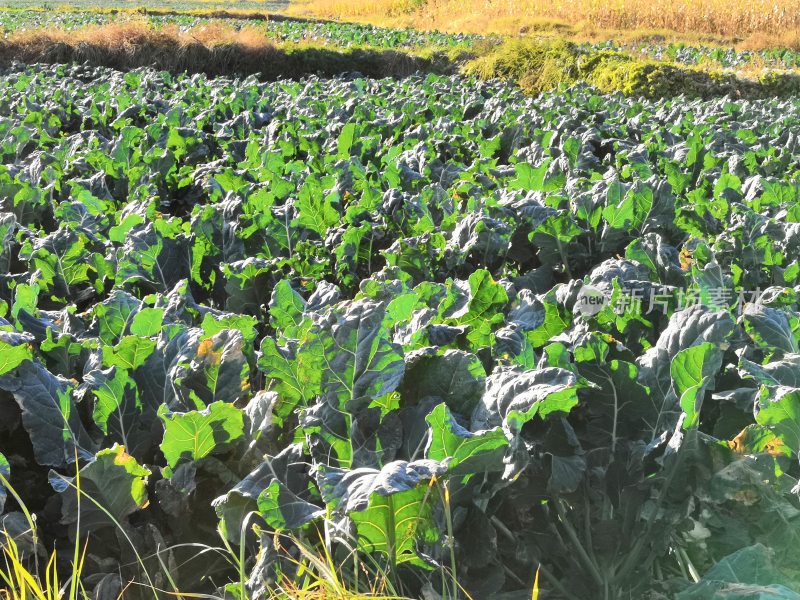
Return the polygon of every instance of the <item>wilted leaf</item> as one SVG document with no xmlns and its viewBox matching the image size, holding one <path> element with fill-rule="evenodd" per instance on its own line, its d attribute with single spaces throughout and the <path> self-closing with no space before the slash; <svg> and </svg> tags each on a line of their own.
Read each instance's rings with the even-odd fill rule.
<svg viewBox="0 0 800 600">
<path fill-rule="evenodd" d="M 98 452 L 92 461 L 80 470 L 80 504 L 79 506 L 76 490 L 78 483 L 75 478 L 68 478 L 51 471 L 50 480 L 55 490 L 62 494 L 62 523 L 69 524 L 75 523 L 79 520 L 78 510 L 80 505 L 80 519 L 81 527 L 91 531 L 105 526 L 116 527 L 114 521 L 110 519 L 106 512 L 119 523 L 124 522 L 127 517 L 146 506 L 148 501 L 147 480 L 151 473 L 147 468 L 139 465 L 133 457 L 127 454 L 122 446 L 116 444 L 112 447 Z"/>
</svg>

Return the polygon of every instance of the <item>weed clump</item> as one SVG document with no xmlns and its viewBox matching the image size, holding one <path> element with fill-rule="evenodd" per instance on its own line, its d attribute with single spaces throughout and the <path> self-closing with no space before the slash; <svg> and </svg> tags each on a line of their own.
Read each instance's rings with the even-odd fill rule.
<svg viewBox="0 0 800 600">
<path fill-rule="evenodd" d="M 491 78 L 511 79 L 518 82 L 527 93 L 534 94 L 556 88 L 563 84 L 575 83 L 579 75 L 579 53 L 576 45 L 566 41 L 542 41 L 513 39 L 502 44 L 493 51 L 468 63 L 464 73 L 486 79 Z"/>
<path fill-rule="evenodd" d="M 620 92 L 626 95 L 652 98 L 671 97 L 683 94 L 692 97 L 702 98 L 736 93 L 735 78 L 718 73 L 699 70 L 659 61 L 635 59 L 623 53 L 606 51 L 591 54 L 581 66 L 582 75 L 585 80 L 604 92 Z"/>
<path fill-rule="evenodd" d="M 583 81 L 595 86 L 603 93 L 619 92 L 629 96 L 639 96 L 652 99 L 682 95 L 693 98 L 707 98 L 727 95 L 744 98 L 783 97 L 800 92 L 800 76 L 784 72 L 770 72 L 757 79 L 744 78 L 731 73 L 685 66 L 669 62 L 637 58 L 623 52 L 606 50 L 586 51 L 574 44 L 564 41 L 512 39 L 502 44 L 489 53 L 466 64 L 464 73 L 478 77 L 515 80 L 526 93 L 534 95 Z"/>
</svg>

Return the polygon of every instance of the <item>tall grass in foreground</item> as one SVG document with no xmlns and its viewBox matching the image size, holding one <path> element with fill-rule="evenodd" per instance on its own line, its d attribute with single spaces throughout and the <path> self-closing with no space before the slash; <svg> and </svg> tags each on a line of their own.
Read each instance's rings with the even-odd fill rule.
<svg viewBox="0 0 800 600">
<path fill-rule="evenodd" d="M 57 553 L 53 551 L 45 567 L 40 569 L 38 557 L 39 537 L 35 519 L 26 506 L 23 500 L 5 477 L 0 473 L 0 483 L 15 500 L 24 516 L 29 528 L 24 534 L 30 533 L 33 549 L 32 557 L 27 557 L 21 551 L 16 539 L 5 529 L 0 534 L 0 600 L 13 600 L 85 600 L 86 596 L 80 580 L 86 554 L 86 546 L 81 550 L 79 534 L 76 538 L 73 548 L 72 570 L 65 582 L 61 585 L 57 565 Z M 74 485 L 77 491 L 77 508 L 80 515 L 81 498 L 81 483 L 79 470 L 77 468 Z M 80 530 L 80 516 L 77 525 L 78 533 Z"/>
<path fill-rule="evenodd" d="M 35 518 L 6 478 L 0 473 L 0 483 L 16 501 L 25 516 L 29 529 L 21 535 L 30 536 L 35 551 L 27 554 L 22 550 L 22 544 L 6 530 L 0 531 L 0 600 L 90 600 L 91 596 L 82 583 L 84 564 L 90 540 L 81 541 L 81 528 L 79 519 L 69 573 L 58 572 L 58 552 L 53 549 L 44 565 L 40 564 L 38 548 L 41 542 Z M 319 550 L 307 546 L 300 540 L 290 537 L 289 541 L 299 550 L 299 558 L 289 560 L 298 568 L 295 577 L 282 576 L 267 593 L 272 600 L 409 600 L 396 592 L 387 573 L 379 570 L 369 572 L 370 583 L 368 592 L 353 592 L 325 549 Z M 153 583 L 156 574 L 147 571 L 143 557 L 133 548 L 146 583 L 130 582 L 120 592 L 117 600 L 124 600 L 127 590 L 132 586 L 143 586 L 155 599 L 164 598 L 217 600 L 217 596 L 182 591 L 177 588 L 165 564 L 158 559 L 163 576 L 172 585 L 170 590 L 158 589 Z M 243 549 L 237 551 L 228 544 L 221 532 L 222 548 L 202 547 L 199 552 L 214 551 L 227 554 L 233 571 L 238 572 L 239 580 L 231 582 L 241 598 L 247 598 Z M 124 529 L 100 504 L 81 489 L 79 471 L 74 481 L 69 483 L 76 490 L 79 516 L 81 502 L 94 504 L 112 520 L 126 539 L 133 546 Z M 533 598 L 539 596 L 537 586 Z M 442 600 L 449 600 L 449 595 L 445 595 Z M 277 534 L 275 544 L 280 544 Z"/>
<path fill-rule="evenodd" d="M 641 30 L 666 30 L 685 33 L 706 34 L 729 37 L 747 37 L 755 35 L 779 37 L 793 31 L 800 31 L 800 11 L 797 0 L 297 0 L 292 8 L 294 12 L 332 18 L 365 20 L 455 31 L 511 33 L 524 29 L 541 29 L 577 26 L 586 29 Z"/>
</svg>

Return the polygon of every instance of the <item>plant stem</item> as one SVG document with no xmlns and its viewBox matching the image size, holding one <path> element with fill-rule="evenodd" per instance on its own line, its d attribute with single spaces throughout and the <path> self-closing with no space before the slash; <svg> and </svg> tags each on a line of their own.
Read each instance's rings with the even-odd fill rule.
<svg viewBox="0 0 800 600">
<path fill-rule="evenodd" d="M 678 548 L 677 552 L 681 554 L 684 563 L 685 563 L 689 573 L 691 580 L 696 583 L 700 580 L 700 576 L 687 553 L 684 548 Z"/>
<path fill-rule="evenodd" d="M 620 569 L 616 571 L 613 580 L 614 582 L 623 581 L 633 569 L 638 562 L 642 551 L 649 538 L 649 534 L 652 527 L 653 519 L 647 521 L 644 530 L 638 539 L 632 550 L 622 564 Z M 683 454 L 679 449 L 676 457 L 666 478 L 664 485 L 660 491 L 656 502 L 654 514 L 661 506 L 674 476 L 682 462 Z"/>
<path fill-rule="evenodd" d="M 548 582 L 552 586 L 563 596 L 569 600 L 582 600 L 565 589 L 556 577 L 549 572 L 540 562 L 538 568 L 540 573 Z M 516 545 L 517 541 L 513 534 L 497 516 L 491 516 L 490 520 L 497 530 L 500 533 L 512 543 Z M 517 578 L 515 574 L 513 577 Z"/>
<path fill-rule="evenodd" d="M 538 568 L 541 575 L 554 588 L 563 596 L 568 600 L 582 600 L 564 588 L 562 584 L 540 563 Z"/>
<path fill-rule="evenodd" d="M 560 256 L 564 265 L 566 273 L 570 280 L 574 279 L 573 278 L 569 265 L 567 257 L 564 251 L 563 244 L 557 234 L 555 237 Z"/>
<path fill-rule="evenodd" d="M 599 588 L 604 588 L 605 584 L 604 580 L 600 574 L 598 567 L 590 557 L 581 543 L 574 529 L 570 523 L 563 507 L 559 499 L 556 499 L 554 503 L 556 507 L 560 520 L 567 534 L 578 553 L 579 557 Z"/>
<path fill-rule="evenodd" d="M 450 502 L 450 495 L 447 481 L 445 481 L 443 485 L 444 495 L 444 503 L 450 553 L 452 577 L 453 583 L 453 592 L 455 598 L 458 594 L 457 570 L 454 545 L 455 545 L 452 516 Z"/>
</svg>

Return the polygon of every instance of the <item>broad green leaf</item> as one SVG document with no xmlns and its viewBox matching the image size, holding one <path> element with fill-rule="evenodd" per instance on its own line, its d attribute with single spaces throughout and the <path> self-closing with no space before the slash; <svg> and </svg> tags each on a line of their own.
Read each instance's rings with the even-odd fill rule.
<svg viewBox="0 0 800 600">
<path fill-rule="evenodd" d="M 164 309 L 158 308 L 142 308 L 134 317 L 130 327 L 131 334 L 141 337 L 150 337 L 158 335 L 161 329 L 165 313 Z"/>
<path fill-rule="evenodd" d="M 99 451 L 92 461 L 80 470 L 80 489 L 82 496 L 80 502 L 80 517 L 78 514 L 78 502 L 75 488 L 77 481 L 51 471 L 50 480 L 53 486 L 62 496 L 62 522 L 66 524 L 76 523 L 80 519 L 81 528 L 90 531 L 103 527 L 116 527 L 115 523 L 107 516 L 106 511 L 119 523 L 124 523 L 129 516 L 145 507 L 148 502 L 147 479 L 151 474 L 150 470 L 138 464 L 134 458 L 125 452 L 125 448 L 115 443 L 113 447 Z M 102 509 L 97 506 L 94 502 L 98 503 Z"/>
<path fill-rule="evenodd" d="M 253 344 L 258 334 L 257 330 L 258 320 L 250 315 L 228 314 L 215 315 L 208 311 L 204 317 L 201 326 L 204 333 L 207 337 L 212 337 L 224 330 L 229 329 L 233 329 L 239 331 L 247 342 L 248 346 Z"/>
<path fill-rule="evenodd" d="M 224 329 L 211 337 L 205 337 L 196 330 L 190 336 L 190 342 L 177 359 L 170 373 L 176 385 L 179 398 L 185 407 L 202 408 L 218 400 L 234 403 L 250 394 L 250 367 L 244 352 L 245 342 L 241 333 L 234 329 Z"/>
<path fill-rule="evenodd" d="M 504 318 L 502 311 L 508 302 L 508 295 L 504 287 L 495 281 L 487 270 L 479 269 L 469 276 L 469 284 L 470 294 L 466 309 L 455 313 L 451 319 L 452 323 L 471 327 L 466 336 L 475 348 L 478 348 L 491 345 L 493 331 L 503 322 Z"/>
<path fill-rule="evenodd" d="M 425 566 L 416 551 L 418 539 L 433 543 L 439 538 L 439 531 L 433 524 L 431 516 L 434 497 L 429 493 L 427 485 L 422 484 L 411 490 L 389 495 L 375 493 L 370 496 L 366 510 L 348 513 L 357 530 L 359 549 L 367 553 L 381 553 L 387 556 L 391 565 L 407 563 Z"/>
<path fill-rule="evenodd" d="M 357 130 L 356 124 L 351 122 L 344 125 L 337 141 L 338 153 L 338 158 L 349 158 L 353 144 L 356 138 Z"/>
<path fill-rule="evenodd" d="M 141 408 L 135 383 L 129 376 L 128 371 L 123 368 L 111 367 L 109 376 L 104 377 L 97 388 L 93 391 L 97 401 L 93 412 L 93 419 L 102 432 L 108 435 L 109 429 L 108 421 L 110 417 L 115 414 L 119 415 L 121 421 L 125 419 L 121 416 L 130 411 Z"/>
<path fill-rule="evenodd" d="M 516 164 L 515 169 L 517 177 L 508 184 L 513 189 L 517 189 L 527 191 L 555 191 L 559 189 L 563 186 L 564 179 L 563 174 L 559 176 L 547 177 L 548 170 L 553 159 L 546 158 L 541 164 L 535 167 L 527 163 L 521 162 Z"/>
<path fill-rule="evenodd" d="M 656 422 L 661 426 L 667 424 L 679 415 L 673 413 L 674 402 L 671 370 L 672 360 L 680 351 L 705 342 L 709 342 L 723 348 L 734 330 L 735 324 L 728 311 L 712 311 L 700 304 L 675 312 L 670 318 L 667 328 L 663 330 L 656 344 L 635 361 L 640 369 L 639 380 L 648 387 L 654 404 L 660 406 L 661 415 Z"/>
<path fill-rule="evenodd" d="M 85 374 L 83 387 L 92 391 L 95 401 L 92 416 L 95 423 L 109 439 L 124 445 L 129 454 L 140 459 L 147 457 L 154 449 L 160 438 L 160 433 L 155 432 L 153 424 L 158 422 L 156 415 L 158 406 L 153 403 L 143 403 L 141 390 L 128 371 L 119 367 L 112 367 L 108 369 L 97 369 Z"/>
<path fill-rule="evenodd" d="M 521 371 L 515 368 L 497 368 L 487 380 L 486 390 L 482 402 L 473 413 L 471 427 L 473 431 L 493 428 L 502 424 L 512 436 L 519 432 L 523 425 L 538 415 L 543 419 L 552 414 L 567 415 L 578 402 L 577 390 L 588 386 L 572 372 L 561 368 L 549 367 L 530 371 Z"/>
<path fill-rule="evenodd" d="M 37 361 L 24 361 L 14 370 L 0 377 L 0 388 L 12 394 L 22 413 L 22 423 L 32 441 L 34 457 L 39 464 L 58 468 L 62 468 L 74 462 L 76 446 L 80 456 L 93 452 L 94 444 L 81 422 L 73 395 L 73 386 L 68 380 L 54 375 Z"/>
<path fill-rule="evenodd" d="M 722 364 L 722 353 L 718 346 L 709 342 L 704 343 L 685 349 L 677 353 L 671 364 L 671 373 L 674 389 L 682 409 L 687 414 L 684 424 L 685 429 L 699 425 L 700 411 L 706 391 L 713 384 Z"/>
<path fill-rule="evenodd" d="M 766 387 L 762 387 L 760 393 L 759 407 L 755 422 L 767 428 L 787 447 L 796 455 L 800 452 L 800 390 L 792 388 L 776 388 L 772 391 Z"/>
<path fill-rule="evenodd" d="M 800 600 L 800 595 L 790 589 L 792 581 L 773 565 L 774 558 L 772 551 L 759 543 L 739 550 L 716 563 L 704 576 L 701 580 L 686 590 L 676 595 L 676 600 Z"/>
<path fill-rule="evenodd" d="M 561 413 L 568 414 L 574 406 L 578 404 L 577 390 L 584 385 L 577 383 L 573 385 L 556 386 L 561 389 L 548 390 L 535 398 L 526 394 L 511 404 L 506 415 L 506 422 L 509 429 L 513 432 L 519 432 L 524 424 L 531 420 L 535 416 L 545 418 L 552 413 Z M 539 391 L 535 388 L 531 390 L 535 395 Z"/>
<path fill-rule="evenodd" d="M 271 316 L 271 323 L 273 327 L 287 337 L 291 338 L 298 337 L 294 334 L 301 323 L 305 306 L 305 302 L 301 296 L 293 289 L 288 280 L 282 280 L 276 284 L 273 291 L 269 307 L 269 312 Z"/>
<path fill-rule="evenodd" d="M 257 368 L 270 380 L 270 388 L 278 393 L 280 401 L 276 409 L 276 415 L 282 419 L 287 417 L 301 401 L 306 406 L 310 399 L 319 393 L 324 362 L 323 354 L 316 352 L 313 343 L 298 347 L 293 341 L 286 347 L 279 347 L 274 338 L 265 337 L 262 342 Z"/>
<path fill-rule="evenodd" d="M 311 519 L 316 517 L 312 510 L 319 510 L 318 505 L 306 512 L 296 503 L 303 501 L 313 494 L 317 498 L 308 478 L 308 469 L 303 443 L 289 444 L 275 456 L 265 456 L 256 468 L 224 495 L 215 499 L 212 504 L 221 521 L 223 532 L 231 542 L 237 543 L 241 541 L 242 526 L 246 519 L 252 519 L 250 512 L 259 512 L 259 501 L 262 497 L 265 520 L 277 529 L 285 529 L 294 524 L 293 517 L 300 518 L 301 513 Z M 287 499 L 291 504 L 284 513 L 279 505 L 269 504 L 275 498 L 279 503 L 281 498 Z M 276 494 L 263 495 L 273 482 L 278 483 L 280 492 Z M 306 523 L 299 523 L 298 527 Z"/>
<path fill-rule="evenodd" d="M 298 224 L 324 237 L 328 229 L 340 222 L 341 216 L 338 210 L 333 206 L 334 194 L 326 194 L 318 180 L 309 177 L 300 190 L 295 205 L 299 214 L 296 220 Z"/>
<path fill-rule="evenodd" d="M 30 344 L 19 339 L 19 343 L 9 343 L 15 340 L 11 339 L 10 335 L 5 332 L 0 332 L 0 376 L 4 375 L 17 368 L 20 364 L 26 360 L 32 360 L 33 356 Z"/>
<path fill-rule="evenodd" d="M 132 372 L 142 366 L 147 359 L 153 352 L 156 346 L 156 342 L 148 338 L 133 335 L 123 337 L 118 344 L 112 347 L 105 347 L 103 354 L 103 362 L 105 367 L 117 366 Z"/>
<path fill-rule="evenodd" d="M 797 354 L 799 350 L 795 332 L 798 328 L 798 317 L 791 317 L 785 311 L 756 304 L 747 304 L 742 317 L 745 329 L 757 345 L 762 348 L 775 349 L 783 352 Z"/>
<path fill-rule="evenodd" d="M 593 443 L 615 449 L 627 439 L 656 426 L 660 411 L 648 389 L 637 382 L 638 368 L 632 363 L 615 359 L 607 361 L 601 353 L 594 356 L 591 360 L 577 363 L 578 373 L 597 387 L 591 391 L 590 400 L 587 404 L 585 418 L 589 427 L 584 439 Z"/>
<path fill-rule="evenodd" d="M 554 337 L 560 334 L 572 325 L 572 315 L 556 302 L 556 290 L 554 289 L 537 299 L 534 304 L 539 314 L 536 324 L 531 328 L 525 330 L 525 337 L 534 348 L 539 348 L 550 342 Z"/>
<path fill-rule="evenodd" d="M 653 205 L 653 191 L 648 187 L 643 186 L 630 189 L 619 202 L 606 206 L 603 211 L 603 217 L 610 228 L 633 233 L 642 226 Z M 609 191 L 609 200 L 611 200 L 611 191 Z"/>
<path fill-rule="evenodd" d="M 762 179 L 761 182 L 764 188 L 764 192 L 759 200 L 761 205 L 772 205 L 784 207 L 795 207 L 799 198 L 800 192 L 800 188 L 796 180 L 787 182 L 779 180 Z"/>
<path fill-rule="evenodd" d="M 59 295 L 69 296 L 73 286 L 90 281 L 89 274 L 94 270 L 91 258 L 91 251 L 87 248 L 88 240 L 85 235 L 70 230 L 63 226 L 44 238 L 35 240 L 32 245 L 26 245 L 20 252 L 21 257 L 29 257 L 33 270 L 38 270 L 40 274 L 39 280 L 42 285 L 42 291 L 47 291 Z"/>
<path fill-rule="evenodd" d="M 601 363 L 605 363 L 610 349 L 609 343 L 613 343 L 613 337 L 609 335 L 605 335 L 593 333 L 586 336 L 581 340 L 580 345 L 576 344 L 573 350 L 573 353 L 576 363 L 588 362 Z"/>
<path fill-rule="evenodd" d="M 165 429 L 163 441 L 160 446 L 170 468 L 174 469 L 181 462 L 196 461 L 212 454 L 226 451 L 231 444 L 244 436 L 244 420 L 242 411 L 230 404 L 215 402 L 201 411 L 193 411 L 185 413 L 170 413 L 164 404 L 159 410 L 159 416 L 164 423 Z"/>
<path fill-rule="evenodd" d="M 31 315 L 37 314 L 37 308 L 39 301 L 40 286 L 36 283 L 32 284 L 18 284 L 14 290 L 14 302 L 11 309 L 11 316 L 16 319 L 19 315 L 20 311 L 24 311 Z"/>
<path fill-rule="evenodd" d="M 396 295 L 388 304 L 386 308 L 387 314 L 393 325 L 404 324 L 411 320 L 415 311 L 420 305 L 421 298 L 419 294 L 413 291 Z"/>
<path fill-rule="evenodd" d="M 327 402 L 338 409 L 354 413 L 367 406 L 370 402 L 395 390 L 398 386 L 405 372 L 405 364 L 401 347 L 391 342 L 388 331 L 382 326 L 385 314 L 382 305 L 366 300 L 360 300 L 349 304 L 346 310 L 331 327 L 318 331 L 315 343 L 320 343 L 324 353 L 325 366 L 322 374 L 321 391 Z"/>
<path fill-rule="evenodd" d="M 356 528 L 359 549 L 367 553 L 381 553 L 388 557 L 390 564 L 410 563 L 422 566 L 422 561 L 416 551 L 418 541 L 436 542 L 440 535 L 431 518 L 435 501 L 438 496 L 430 487 L 430 481 L 444 471 L 443 466 L 433 461 L 419 461 L 415 462 L 395 461 L 379 470 L 365 468 L 352 471 L 343 471 L 336 469 L 322 469 L 319 476 L 322 495 L 332 513 L 349 516 Z"/>
<path fill-rule="evenodd" d="M 342 285 L 347 287 L 355 285 L 359 278 L 358 273 L 360 264 L 368 264 L 372 258 L 372 228 L 370 224 L 365 223 L 357 227 L 351 226 L 346 229 L 335 251 L 336 274 Z"/>
<path fill-rule="evenodd" d="M 46 331 L 46 339 L 41 342 L 39 349 L 44 357 L 46 362 L 54 373 L 67 377 L 73 376 L 78 366 L 81 354 L 88 344 L 85 342 L 76 342 L 72 336 L 68 334 L 60 334 L 51 327 L 48 327 Z"/>
<path fill-rule="evenodd" d="M 191 272 L 191 256 L 189 238 L 181 229 L 177 220 L 173 219 L 169 221 L 159 219 L 128 233 L 125 239 L 125 244 L 117 250 L 117 269 L 115 277 L 117 285 L 132 286 L 143 285 L 161 292 L 167 292 L 182 280 L 188 278 Z"/>
<path fill-rule="evenodd" d="M 556 367 L 570 371 L 574 371 L 574 367 L 572 363 L 569 350 L 562 342 L 553 342 L 544 347 L 542 357 L 538 366 L 539 368 L 550 367 Z"/>
<path fill-rule="evenodd" d="M 426 397 L 433 396 L 441 398 L 450 409 L 462 415 L 470 415 L 473 409 L 480 399 L 483 392 L 486 374 L 482 363 L 475 355 L 458 350 L 447 350 L 443 352 L 427 353 L 415 358 L 411 364 L 407 365 L 407 371 L 400 391 L 405 405 L 413 405 Z"/>
<path fill-rule="evenodd" d="M 569 212 L 563 211 L 558 214 L 548 217 L 545 222 L 538 226 L 529 235 L 529 239 L 538 249 L 538 256 L 543 264 L 552 265 L 563 264 L 568 270 L 571 264 L 570 255 L 570 243 L 585 232 L 577 225 Z"/>
<path fill-rule="evenodd" d="M 258 498 L 258 509 L 268 526 L 278 531 L 296 529 L 312 521 L 325 515 L 325 509 L 302 500 L 278 480 L 274 479 Z"/>
<path fill-rule="evenodd" d="M 94 317 L 99 327 L 99 338 L 102 343 L 109 346 L 115 344 L 119 338 L 127 333 L 135 316 L 142 308 L 142 302 L 123 290 L 115 289 L 103 303 L 97 304 L 94 308 Z"/>
<path fill-rule="evenodd" d="M 515 164 L 515 169 L 517 177 L 509 183 L 512 188 L 528 191 L 542 191 L 544 187 L 544 180 L 547 169 L 549 166 L 549 159 L 536 168 L 527 163 L 522 162 Z"/>
<path fill-rule="evenodd" d="M 579 160 L 581 148 L 581 143 L 580 139 L 571 136 L 562 141 L 562 148 L 569 161 L 570 167 L 574 169 L 577 168 Z"/>
<path fill-rule="evenodd" d="M 715 207 L 719 207 L 714 216 L 718 218 L 722 218 L 727 214 L 729 203 L 738 201 L 741 197 L 741 181 L 737 176 L 730 173 L 722 173 L 719 177 L 714 187 L 714 197 L 720 200 L 724 200 L 724 202 L 714 204 Z"/>
<path fill-rule="evenodd" d="M 502 456 L 508 444 L 506 437 L 500 428 L 472 433 L 458 424 L 445 404 L 439 404 L 426 418 L 429 428 L 429 437 L 426 449 L 426 458 L 447 464 L 449 472 L 467 475 L 486 471 L 503 469 Z"/>
</svg>

